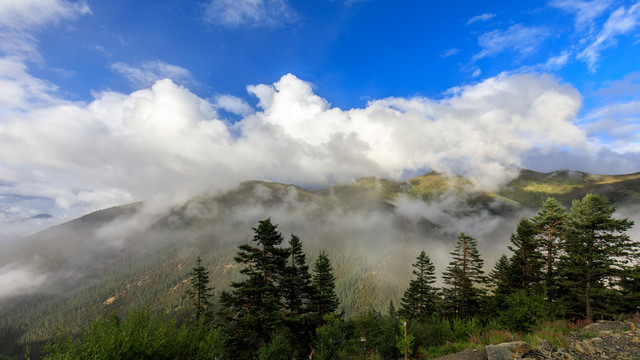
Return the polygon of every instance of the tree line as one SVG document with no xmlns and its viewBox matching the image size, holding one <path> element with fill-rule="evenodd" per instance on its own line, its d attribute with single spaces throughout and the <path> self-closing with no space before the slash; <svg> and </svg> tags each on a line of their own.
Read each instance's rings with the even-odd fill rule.
<svg viewBox="0 0 640 360">
<path fill-rule="evenodd" d="M 240 245 L 234 260 L 241 265 L 242 280 L 230 284 L 229 290 L 221 292 L 216 312 L 207 272 L 199 256 L 191 274 L 190 288 L 187 292 L 192 309 L 193 321 L 180 327 L 168 325 L 185 333 L 172 336 L 175 346 L 162 350 L 165 356 L 137 354 L 136 358 L 332 359 L 347 356 L 374 358 L 395 358 L 455 337 L 460 324 L 493 323 L 509 329 L 527 332 L 542 318 L 576 318 L 592 319 L 637 311 L 640 289 L 639 243 L 626 234 L 633 224 L 630 220 L 613 218 L 615 208 L 604 197 L 591 194 L 573 202 L 569 213 L 553 198 L 546 199 L 535 217 L 521 219 L 510 239 L 510 257 L 503 255 L 488 275 L 484 274 L 484 263 L 473 237 L 463 233 L 458 236 L 449 265 L 442 274 L 445 287 L 437 288 L 435 268 L 427 252 L 421 251 L 413 265 L 413 276 L 396 311 L 393 301 L 386 316 L 373 312 L 346 319 L 338 312 L 339 302 L 335 292 L 331 262 L 325 253 L 321 251 L 310 272 L 300 238 L 292 234 L 287 246 L 283 246 L 284 238 L 269 218 L 260 222 L 254 230 L 253 242 Z M 111 331 L 118 340 L 109 343 L 115 351 L 125 349 L 121 334 L 127 326 L 140 327 L 158 326 L 151 314 L 132 316 L 138 322 L 97 320 L 80 339 L 62 336 L 51 343 L 47 350 L 49 359 L 96 358 L 87 348 L 109 347 L 95 344 L 111 337 L 103 333 Z M 408 322 L 409 335 L 402 337 L 401 321 Z M 112 352 L 107 358 L 125 358 Z M 190 345 L 178 345 L 180 338 Z"/>
</svg>

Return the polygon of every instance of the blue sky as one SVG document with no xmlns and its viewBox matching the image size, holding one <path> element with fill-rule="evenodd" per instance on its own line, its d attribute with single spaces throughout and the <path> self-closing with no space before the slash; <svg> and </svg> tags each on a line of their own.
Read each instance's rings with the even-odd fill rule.
<svg viewBox="0 0 640 360">
<path fill-rule="evenodd" d="M 176 201 L 202 191 L 222 190 L 246 179 L 262 179 L 320 187 L 368 175 L 402 179 L 432 170 L 462 174 L 473 178 L 480 187 L 494 188 L 514 177 L 520 167 L 544 171 L 567 169 L 599 173 L 628 173 L 640 170 L 640 1 L 578 0 L 463 2 L 354 0 L 312 1 L 271 0 L 135 1 L 8 0 L 0 2 L 0 195 L 0 220 L 17 228 L 43 226 L 107 206 L 162 196 Z M 42 213 L 51 214 L 51 220 L 36 218 L 38 225 L 23 221 Z"/>
</svg>

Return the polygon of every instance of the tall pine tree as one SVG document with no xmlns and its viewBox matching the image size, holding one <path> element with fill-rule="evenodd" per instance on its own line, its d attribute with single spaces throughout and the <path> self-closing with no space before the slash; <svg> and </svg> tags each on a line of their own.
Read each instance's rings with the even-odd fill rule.
<svg viewBox="0 0 640 360">
<path fill-rule="evenodd" d="M 569 313 L 582 315 L 592 320 L 595 315 L 608 314 L 616 309 L 612 308 L 612 300 L 620 298 L 617 287 L 621 272 L 630 271 L 629 258 L 638 253 L 638 243 L 631 240 L 625 232 L 633 225 L 633 221 L 626 219 L 616 219 L 612 217 L 616 208 L 610 204 L 607 198 L 596 195 L 588 194 L 582 199 L 573 201 L 568 221 L 567 236 L 565 242 L 565 253 L 562 257 L 559 265 L 560 277 L 565 289 L 564 298 L 564 303 Z"/>
<path fill-rule="evenodd" d="M 315 289 L 315 294 L 313 302 L 317 310 L 319 320 L 323 318 L 324 314 L 335 312 L 339 305 L 339 300 L 335 292 L 335 278 L 333 274 L 333 270 L 329 259 L 325 252 L 321 251 L 314 264 L 314 273 L 312 278 L 312 282 Z"/>
<path fill-rule="evenodd" d="M 443 275 L 444 283 L 451 287 L 443 289 L 446 305 L 453 316 L 464 318 L 472 316 L 480 312 L 480 305 L 485 292 L 482 286 L 487 282 L 482 269 L 484 261 L 480 257 L 475 239 L 462 232 L 458 237 L 454 251 L 450 253 L 453 258 Z"/>
<path fill-rule="evenodd" d="M 543 255 L 544 262 L 543 273 L 543 286 L 547 301 L 554 301 L 557 297 L 558 285 L 556 284 L 557 274 L 557 262 L 562 245 L 562 240 L 566 226 L 566 221 L 567 217 L 566 210 L 553 198 L 548 198 L 542 205 L 541 209 L 538 213 L 532 220 L 534 222 L 537 234 L 537 240 L 540 251 Z"/>
<path fill-rule="evenodd" d="M 315 292 L 312 282 L 312 278 L 309 272 L 309 266 L 306 262 L 306 255 L 302 249 L 302 244 L 298 236 L 292 234 L 289 243 L 290 256 L 289 257 L 289 264 L 286 270 L 286 275 L 282 281 L 282 286 L 285 303 L 285 310 L 292 316 L 302 315 L 314 311 L 311 306 L 311 300 Z"/>
<path fill-rule="evenodd" d="M 255 246 L 247 244 L 240 245 L 235 261 L 245 266 L 239 272 L 246 277 L 244 281 L 230 283 L 233 291 L 221 293 L 221 302 L 222 308 L 220 314 L 227 320 L 230 333 L 229 347 L 232 353 L 237 354 L 239 358 L 250 358 L 258 350 L 258 346 L 262 343 L 269 343 L 272 334 L 283 322 L 282 312 L 283 308 L 282 302 L 283 294 L 281 283 L 286 274 L 289 249 L 281 248 L 283 238 L 276 225 L 272 224 L 270 218 L 259 222 L 258 228 L 253 228 L 254 234 L 253 240 Z"/>
<path fill-rule="evenodd" d="M 539 251 L 536 238 L 537 232 L 535 224 L 530 220 L 523 216 L 517 225 L 516 233 L 512 234 L 510 238 L 512 245 L 507 247 L 514 253 L 510 259 L 511 266 L 510 271 L 510 285 L 519 290 L 524 290 L 538 292 L 542 279 L 542 265 L 543 267 L 542 255 Z"/>
<path fill-rule="evenodd" d="M 190 288 L 185 291 L 194 310 L 194 316 L 197 321 L 201 319 L 210 317 L 211 313 L 211 299 L 212 295 L 211 293 L 213 289 L 209 287 L 209 273 L 202 264 L 202 260 L 200 256 L 197 256 L 196 265 L 190 273 Z"/>
<path fill-rule="evenodd" d="M 410 281 L 409 287 L 405 292 L 401 300 L 401 305 L 399 314 L 409 320 L 425 320 L 435 313 L 438 301 L 437 289 L 432 284 L 436 281 L 435 268 L 426 252 L 423 250 L 417 258 L 417 262 L 412 265 L 415 269 L 413 271 L 415 278 Z"/>
</svg>

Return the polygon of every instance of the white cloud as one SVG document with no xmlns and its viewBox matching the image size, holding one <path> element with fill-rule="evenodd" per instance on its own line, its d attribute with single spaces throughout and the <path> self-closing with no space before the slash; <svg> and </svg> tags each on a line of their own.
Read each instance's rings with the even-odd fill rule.
<svg viewBox="0 0 640 360">
<path fill-rule="evenodd" d="M 547 70 L 557 70 L 565 66 L 568 61 L 570 57 L 570 53 L 567 51 L 563 51 L 560 55 L 549 58 L 544 65 L 543 68 Z"/>
<path fill-rule="evenodd" d="M 294 22 L 299 18 L 295 12 L 285 0 L 213 0 L 206 6 L 204 15 L 206 21 L 216 25 L 232 27 L 242 26 L 261 27 L 275 27 Z"/>
<path fill-rule="evenodd" d="M 547 28 L 540 27 L 528 27 L 521 24 L 516 24 L 505 30 L 494 30 L 484 34 L 479 37 L 478 42 L 482 50 L 473 56 L 474 61 L 487 57 L 491 57 L 506 51 L 515 51 L 519 53 L 523 56 L 534 52 L 538 50 L 541 44 L 550 34 Z"/>
<path fill-rule="evenodd" d="M 66 19 L 73 18 L 79 15 L 91 14 L 91 11 L 85 2 L 71 2 L 63 0 L 25 0 L 13 1 L 9 0 L 0 2 L 0 28 L 19 30 L 25 30 L 30 28 L 43 26 L 48 24 L 55 23 L 62 19 Z"/>
<path fill-rule="evenodd" d="M 372 101 L 367 107 L 345 110 L 334 107 L 313 92 L 310 85 L 292 75 L 285 75 L 275 84 L 250 86 L 248 91 L 258 97 L 260 111 L 248 115 L 232 126 L 219 119 L 214 105 L 169 80 L 160 80 L 151 87 L 129 94 L 102 92 L 90 104 L 64 103 L 0 120 L 0 179 L 14 183 L 13 193 L 53 199 L 59 208 L 76 215 L 95 209 L 152 197 L 160 193 L 184 198 L 207 189 L 222 189 L 248 179 L 260 179 L 315 186 L 326 185 L 368 175 L 398 178 L 407 171 L 437 170 L 470 176 L 481 186 L 493 186 L 514 176 L 524 154 L 535 149 L 584 146 L 584 133 L 572 123 L 580 107 L 581 97 L 573 88 L 560 84 L 549 76 L 527 74 L 509 76 L 503 75 L 457 89 L 444 99 L 414 98 L 389 98 Z"/>
<path fill-rule="evenodd" d="M 630 102 L 607 105 L 592 111 L 585 116 L 582 120 L 587 123 L 584 127 L 588 135 L 596 141 L 603 143 L 609 150 L 621 153 L 636 153 L 640 152 L 640 101 L 630 101 Z"/>
<path fill-rule="evenodd" d="M 471 76 L 473 77 L 471 78 L 475 78 L 481 75 L 482 74 L 482 70 L 478 68 L 474 70 Z"/>
<path fill-rule="evenodd" d="M 586 30 L 590 32 L 593 30 L 595 20 L 599 17 L 608 9 L 612 2 L 611 0 L 595 0 L 591 1 L 577 0 L 553 0 L 548 4 L 551 6 L 575 15 L 575 27 L 577 31 L 582 31 Z"/>
<path fill-rule="evenodd" d="M 36 290 L 45 283 L 47 276 L 41 273 L 35 269 L 29 266 L 21 266 L 17 264 L 11 264 L 0 268 L 0 298 L 7 297 L 17 294 L 22 294 L 29 293 Z"/>
<path fill-rule="evenodd" d="M 459 54 L 460 49 L 456 48 L 452 48 L 443 52 L 440 56 L 442 58 L 446 58 L 457 54 L 458 52 Z"/>
<path fill-rule="evenodd" d="M 178 66 L 157 60 L 139 63 L 135 65 L 131 65 L 120 62 L 115 63 L 110 66 L 113 71 L 122 75 L 128 79 L 133 84 L 138 87 L 148 87 L 158 80 L 167 78 L 179 83 L 183 84 L 192 82 L 193 77 L 188 70 Z"/>
<path fill-rule="evenodd" d="M 611 13 L 604 25 L 595 38 L 582 52 L 578 54 L 578 59 L 585 61 L 588 65 L 591 72 L 595 72 L 602 51 L 610 47 L 617 46 L 616 38 L 621 35 L 626 34 L 635 29 L 640 23 L 640 1 L 628 8 L 620 7 Z"/>
<path fill-rule="evenodd" d="M 7 114 L 13 111 L 20 111 L 53 104 L 59 102 L 53 95 L 57 89 L 56 86 L 48 82 L 34 77 L 28 74 L 26 65 L 22 61 L 8 57 L 0 58 L 0 115 Z"/>
<path fill-rule="evenodd" d="M 497 15 L 490 13 L 483 13 L 483 14 L 475 16 L 468 20 L 466 24 L 469 25 L 478 22 L 485 22 L 495 17 Z"/>
<path fill-rule="evenodd" d="M 234 114 L 246 116 L 254 112 L 254 109 L 244 100 L 238 97 L 226 94 L 227 95 L 217 95 L 214 100 L 216 107 L 223 109 Z"/>
</svg>

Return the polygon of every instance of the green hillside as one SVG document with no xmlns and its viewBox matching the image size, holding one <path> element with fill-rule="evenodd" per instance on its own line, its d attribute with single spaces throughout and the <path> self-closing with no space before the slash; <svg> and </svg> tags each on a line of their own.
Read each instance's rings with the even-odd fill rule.
<svg viewBox="0 0 640 360">
<path fill-rule="evenodd" d="M 198 254 L 209 270 L 216 295 L 239 277 L 239 269 L 233 259 L 239 244 L 250 241 L 253 226 L 261 219 L 271 217 L 286 238 L 292 233 L 299 235 L 312 263 L 320 250 L 328 251 L 337 280 L 336 289 L 347 316 L 370 310 L 386 311 L 390 300 L 398 302 L 411 276 L 411 264 L 421 249 L 431 254 L 439 274 L 443 269 L 458 231 L 465 231 L 478 238 L 490 267 L 500 254 L 487 253 L 498 245 L 502 248 L 520 215 L 535 211 L 548 196 L 554 196 L 565 205 L 587 193 L 603 194 L 621 206 L 640 204 L 640 173 L 614 176 L 568 172 L 540 173 L 523 170 L 520 176 L 495 193 L 473 191 L 470 180 L 462 177 L 431 173 L 403 182 L 367 177 L 347 184 L 319 190 L 310 190 L 291 185 L 254 181 L 243 183 L 233 190 L 219 194 L 205 194 L 155 216 L 145 227 L 127 229 L 146 205 L 139 203 L 102 210 L 41 232 L 23 240 L 20 248 L 0 252 L 0 268 L 13 264 L 30 264 L 41 273 L 49 274 L 40 290 L 0 299 L 0 354 L 21 354 L 26 343 L 43 343 L 59 330 L 74 331 L 96 316 L 122 315 L 136 308 L 144 307 L 181 316 L 185 305 L 186 280 Z"/>
</svg>

